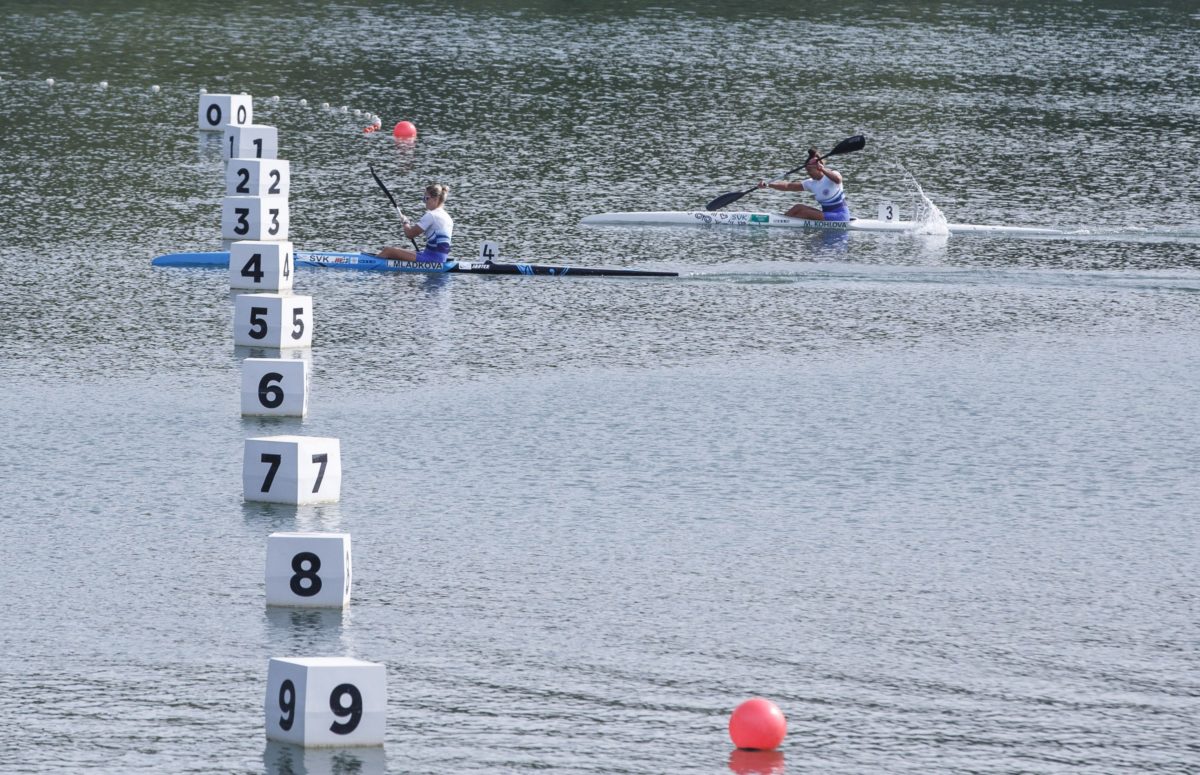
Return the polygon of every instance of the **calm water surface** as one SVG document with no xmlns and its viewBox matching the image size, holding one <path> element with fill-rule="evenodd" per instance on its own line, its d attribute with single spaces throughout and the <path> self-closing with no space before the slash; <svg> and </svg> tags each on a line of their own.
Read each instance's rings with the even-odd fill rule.
<svg viewBox="0 0 1200 775">
<path fill-rule="evenodd" d="M 5 599 L 0 639 L 0 770 L 18 772 L 731 772 L 1180 773 L 1200 771 L 1200 635 L 1198 601 L 1200 306 L 1200 80 L 1197 9 L 1185 2 L 847 4 L 815 13 L 777 2 L 728 13 L 700 3 L 270 3 L 234 8 L 106 0 L 98 3 L 0 2 L 0 385 L 0 539 Z M 366 171 L 371 161 L 411 213 L 427 180 L 450 182 L 458 253 L 493 238 L 512 259 L 678 270 L 679 280 L 422 277 L 303 271 L 295 287 L 315 301 L 312 409 L 303 421 L 239 417 L 240 359 L 264 353 L 231 346 L 231 294 L 222 272 L 151 269 L 155 254 L 218 248 L 223 175 L 218 141 L 195 131 L 198 89 L 253 93 L 256 121 L 280 127 L 280 155 L 292 161 L 291 238 L 299 248 L 365 249 L 400 240 L 393 213 Z M 770 233 L 735 229 L 580 227 L 581 216 L 612 210 L 689 209 L 779 171 L 855 132 L 870 137 L 866 151 L 838 159 L 853 208 L 868 217 L 885 198 L 913 212 L 916 181 L 951 222 L 1048 226 L 1071 232 L 1057 239 Z M 342 654 L 388 665 L 388 735 L 383 749 L 312 751 L 265 743 L 262 702 L 269 657 Z M 343 613 L 266 609 L 262 582 L 266 535 L 291 530 L 350 531 L 356 565 L 352 604 Z M 280 432 L 340 438 L 345 472 L 340 503 L 302 508 L 243 503 L 239 483 L 244 438 Z M 776 758 L 734 753 L 725 730 L 731 708 L 753 694 L 773 698 L 789 717 L 789 736 Z M 361 131 L 368 112 L 419 126 L 415 146 Z M 782 210 L 792 197 L 756 191 L 746 206 Z"/>
</svg>

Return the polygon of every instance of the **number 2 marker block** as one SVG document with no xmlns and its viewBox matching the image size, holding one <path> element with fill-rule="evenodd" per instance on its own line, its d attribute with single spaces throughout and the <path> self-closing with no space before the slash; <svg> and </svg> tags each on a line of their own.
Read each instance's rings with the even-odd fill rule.
<svg viewBox="0 0 1200 775">
<path fill-rule="evenodd" d="M 288 160 L 274 159 L 254 159 L 234 158 L 227 163 L 225 176 L 226 184 L 226 196 L 288 196 L 290 192 L 290 166 Z"/>
<path fill-rule="evenodd" d="M 311 296 L 264 293 L 237 295 L 234 301 L 234 344 L 238 346 L 258 347 L 282 349 L 311 346 L 313 313 Z"/>
<path fill-rule="evenodd" d="M 383 746 L 386 723 L 386 670 L 384 665 L 343 657 L 291 657 L 270 659 L 264 705 L 267 738 L 309 747 L 334 746 Z"/>
<path fill-rule="evenodd" d="M 349 604 L 352 578 L 351 553 L 351 538 L 349 533 L 281 533 L 273 533 L 268 537 L 265 574 L 266 604 L 270 606 L 286 606 L 342 608 Z"/>
<path fill-rule="evenodd" d="M 231 288 L 261 291 L 274 291 L 289 290 L 293 287 L 294 269 L 293 244 L 289 241 L 280 242 L 243 240 L 231 243 L 229 271 Z"/>
<path fill-rule="evenodd" d="M 243 498 L 248 501 L 284 503 L 297 505 L 338 501 L 340 497 L 342 467 L 340 457 L 340 441 L 336 438 L 279 435 L 245 439 L 243 465 Z"/>
<path fill-rule="evenodd" d="M 309 390 L 309 363 L 303 360 L 272 358 L 247 358 L 242 361 L 241 410 L 242 415 L 291 416 L 302 417 L 307 415 Z"/>
</svg>

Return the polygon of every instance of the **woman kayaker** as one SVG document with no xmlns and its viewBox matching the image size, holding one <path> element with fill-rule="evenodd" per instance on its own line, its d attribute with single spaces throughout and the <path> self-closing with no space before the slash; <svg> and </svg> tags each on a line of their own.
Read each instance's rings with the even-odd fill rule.
<svg viewBox="0 0 1200 775">
<path fill-rule="evenodd" d="M 760 181 L 759 188 L 767 187 L 782 191 L 791 191 L 804 190 L 814 194 L 820 208 L 798 203 L 784 213 L 789 217 L 813 220 L 838 221 L 847 221 L 851 219 L 843 188 L 843 178 L 839 172 L 825 167 L 815 148 L 809 148 L 805 170 L 810 178 L 800 181 L 772 182 Z"/>
<path fill-rule="evenodd" d="M 410 240 L 425 234 L 425 246 L 417 252 L 408 249 L 393 247 L 384 247 L 378 253 L 379 257 L 411 261 L 441 263 L 449 260 L 453 231 L 453 220 L 443 206 L 449 194 L 449 186 L 442 184 L 431 184 L 426 187 L 422 199 L 425 204 L 426 211 L 415 224 L 406 218 L 402 226 L 405 234 Z"/>
</svg>

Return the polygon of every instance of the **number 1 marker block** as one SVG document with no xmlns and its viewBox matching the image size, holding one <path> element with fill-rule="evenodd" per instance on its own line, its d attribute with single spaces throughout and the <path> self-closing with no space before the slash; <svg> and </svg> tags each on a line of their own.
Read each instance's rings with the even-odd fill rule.
<svg viewBox="0 0 1200 775">
<path fill-rule="evenodd" d="M 243 465 L 243 498 L 248 501 L 284 503 L 297 505 L 338 501 L 340 497 L 341 478 L 340 441 L 336 438 L 283 435 L 245 439 Z"/>
<path fill-rule="evenodd" d="M 245 358 L 242 363 L 241 402 L 241 414 L 247 415 L 290 416 L 303 417 L 307 415 L 310 378 L 308 361 L 303 360 L 272 358 Z"/>
<path fill-rule="evenodd" d="M 278 130 L 274 126 L 251 124 L 244 125 L 231 125 L 225 128 L 222 153 L 225 160 L 236 159 L 275 159 L 278 154 Z"/>
<path fill-rule="evenodd" d="M 289 290 L 293 287 L 294 267 L 293 246 L 291 242 L 241 240 L 231 244 L 229 271 L 231 288 L 261 291 L 274 291 Z"/>
<path fill-rule="evenodd" d="M 313 313 L 311 296 L 264 293 L 237 295 L 234 301 L 234 342 L 235 346 L 282 348 L 311 347 Z"/>
<path fill-rule="evenodd" d="M 386 721 L 386 670 L 384 665 L 343 657 L 293 657 L 270 659 L 264 705 L 267 738 L 309 747 L 334 746 L 383 746 Z"/>
<path fill-rule="evenodd" d="M 284 606 L 342 608 L 349 604 L 352 578 L 351 553 L 351 538 L 349 533 L 281 533 L 273 533 L 268 537 L 265 574 L 266 604 L 270 606 Z"/>
</svg>

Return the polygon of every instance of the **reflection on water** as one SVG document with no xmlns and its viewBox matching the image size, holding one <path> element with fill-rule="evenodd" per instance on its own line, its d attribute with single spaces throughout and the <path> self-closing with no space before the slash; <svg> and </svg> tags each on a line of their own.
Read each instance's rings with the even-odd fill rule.
<svg viewBox="0 0 1200 775">
<path fill-rule="evenodd" d="M 784 752 L 776 750 L 771 751 L 739 749 L 731 751 L 728 763 L 729 770 L 738 775 L 782 775 L 786 770 Z"/>
<path fill-rule="evenodd" d="M 273 656 L 344 656 L 342 639 L 344 623 L 349 620 L 345 609 L 298 608 L 275 606 L 264 606 L 268 627 L 268 635 Z"/>
<path fill-rule="evenodd" d="M 307 748 L 268 739 L 263 754 L 266 775 L 381 775 L 387 771 L 387 761 L 384 748 L 380 746 L 351 748 Z"/>
</svg>

